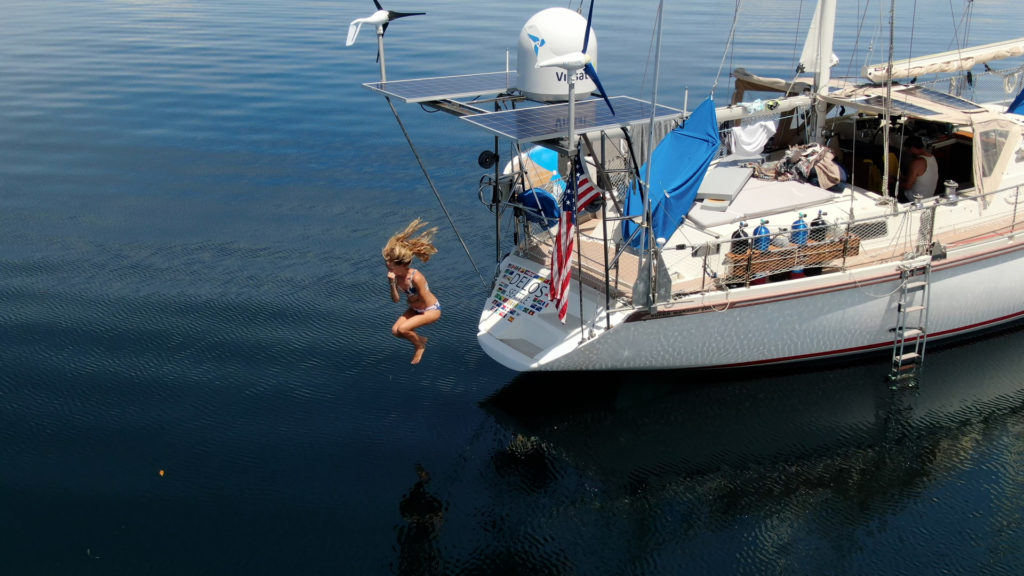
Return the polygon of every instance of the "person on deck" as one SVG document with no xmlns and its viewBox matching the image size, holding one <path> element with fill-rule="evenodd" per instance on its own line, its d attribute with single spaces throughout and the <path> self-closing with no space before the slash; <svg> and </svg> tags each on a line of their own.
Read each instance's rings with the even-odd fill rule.
<svg viewBox="0 0 1024 576">
<path fill-rule="evenodd" d="M 935 193 L 939 178 L 939 171 L 936 159 L 925 146 L 921 137 L 915 135 L 907 138 L 905 146 L 913 157 L 908 166 L 902 179 L 901 185 L 903 190 L 900 200 L 906 202 L 913 201 L 916 195 L 922 198 L 932 197 Z"/>
<path fill-rule="evenodd" d="M 387 267 L 391 299 L 395 302 L 400 302 L 399 290 L 407 295 L 408 308 L 395 322 L 391 331 L 394 336 L 409 340 L 415 350 L 411 363 L 418 364 L 422 358 L 428 338 L 416 334 L 415 329 L 437 321 L 441 316 L 441 307 L 437 298 L 433 295 L 423 274 L 410 266 L 414 257 L 426 263 L 437 250 L 432 243 L 433 236 L 438 231 L 436 227 L 428 229 L 413 237 L 427 224 L 417 217 L 404 230 L 393 235 L 388 241 L 382 252 Z"/>
</svg>

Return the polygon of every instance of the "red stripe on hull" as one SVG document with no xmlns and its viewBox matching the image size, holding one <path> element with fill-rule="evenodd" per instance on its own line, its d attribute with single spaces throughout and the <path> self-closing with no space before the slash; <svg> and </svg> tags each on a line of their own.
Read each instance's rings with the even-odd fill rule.
<svg viewBox="0 0 1024 576">
<path fill-rule="evenodd" d="M 824 352 L 794 356 L 723 365 L 718 366 L 715 368 L 735 368 L 801 362 L 832 357 L 850 355 L 889 348 L 894 345 L 891 341 L 882 343 Z M 1024 311 L 991 320 L 977 323 L 957 328 L 929 334 L 928 339 L 944 338 L 956 335 L 963 334 L 1009 322 L 1024 317 Z"/>
</svg>

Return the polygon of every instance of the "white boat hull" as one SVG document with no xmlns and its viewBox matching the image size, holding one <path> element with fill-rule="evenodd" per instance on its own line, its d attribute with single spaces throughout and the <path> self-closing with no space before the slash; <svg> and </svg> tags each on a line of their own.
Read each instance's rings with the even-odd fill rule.
<svg viewBox="0 0 1024 576">
<path fill-rule="evenodd" d="M 652 314 L 637 310 L 611 318 L 611 328 L 605 328 L 602 293 L 585 286 L 583 290 L 584 330 L 580 330 L 579 308 L 571 310 L 565 326 L 558 322 L 553 307 L 539 305 L 548 292 L 542 282 L 548 270 L 538 269 L 532 278 L 507 274 L 508 269 L 529 271 L 539 265 L 511 255 L 501 264 L 508 282 L 500 278 L 481 318 L 478 340 L 486 353 L 503 365 L 518 371 L 724 368 L 818 360 L 893 348 L 901 282 L 898 263 L 701 295 L 667 305 Z M 967 333 L 1015 320 L 1024 314 L 1024 245 L 1000 239 L 952 253 L 932 265 L 927 323 L 928 341 Z M 534 306 L 533 314 L 507 311 L 525 307 Z M 578 286 L 573 282 L 572 295 L 578 294 Z"/>
</svg>

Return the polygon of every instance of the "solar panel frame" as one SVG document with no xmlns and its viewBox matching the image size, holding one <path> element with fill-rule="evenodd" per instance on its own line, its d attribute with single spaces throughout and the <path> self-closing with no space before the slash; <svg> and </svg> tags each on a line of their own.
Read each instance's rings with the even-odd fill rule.
<svg viewBox="0 0 1024 576">
<path fill-rule="evenodd" d="M 559 103 L 465 116 L 460 118 L 496 135 L 523 143 L 555 139 L 568 136 L 568 103 Z M 652 103 L 627 96 L 616 96 L 609 99 L 617 112 L 613 116 L 602 99 L 579 100 L 575 104 L 576 121 L 574 127 L 577 133 L 591 132 L 650 122 Z M 658 104 L 655 120 L 666 119 L 681 115 L 681 110 Z"/>
<path fill-rule="evenodd" d="M 496 72 L 411 79 L 364 83 L 363 86 L 373 91 L 402 100 L 407 103 L 419 103 L 442 100 L 477 97 L 505 92 L 515 87 L 519 76 L 515 71 Z"/>
</svg>

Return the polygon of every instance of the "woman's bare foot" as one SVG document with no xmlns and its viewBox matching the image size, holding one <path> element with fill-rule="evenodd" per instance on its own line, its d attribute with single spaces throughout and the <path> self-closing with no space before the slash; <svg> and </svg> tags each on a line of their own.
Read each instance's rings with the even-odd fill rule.
<svg viewBox="0 0 1024 576">
<path fill-rule="evenodd" d="M 415 352 L 411 362 L 411 364 L 417 364 L 420 362 L 424 352 L 426 344 L 428 339 L 425 337 L 420 337 L 419 345 L 416 346 Z"/>
</svg>

